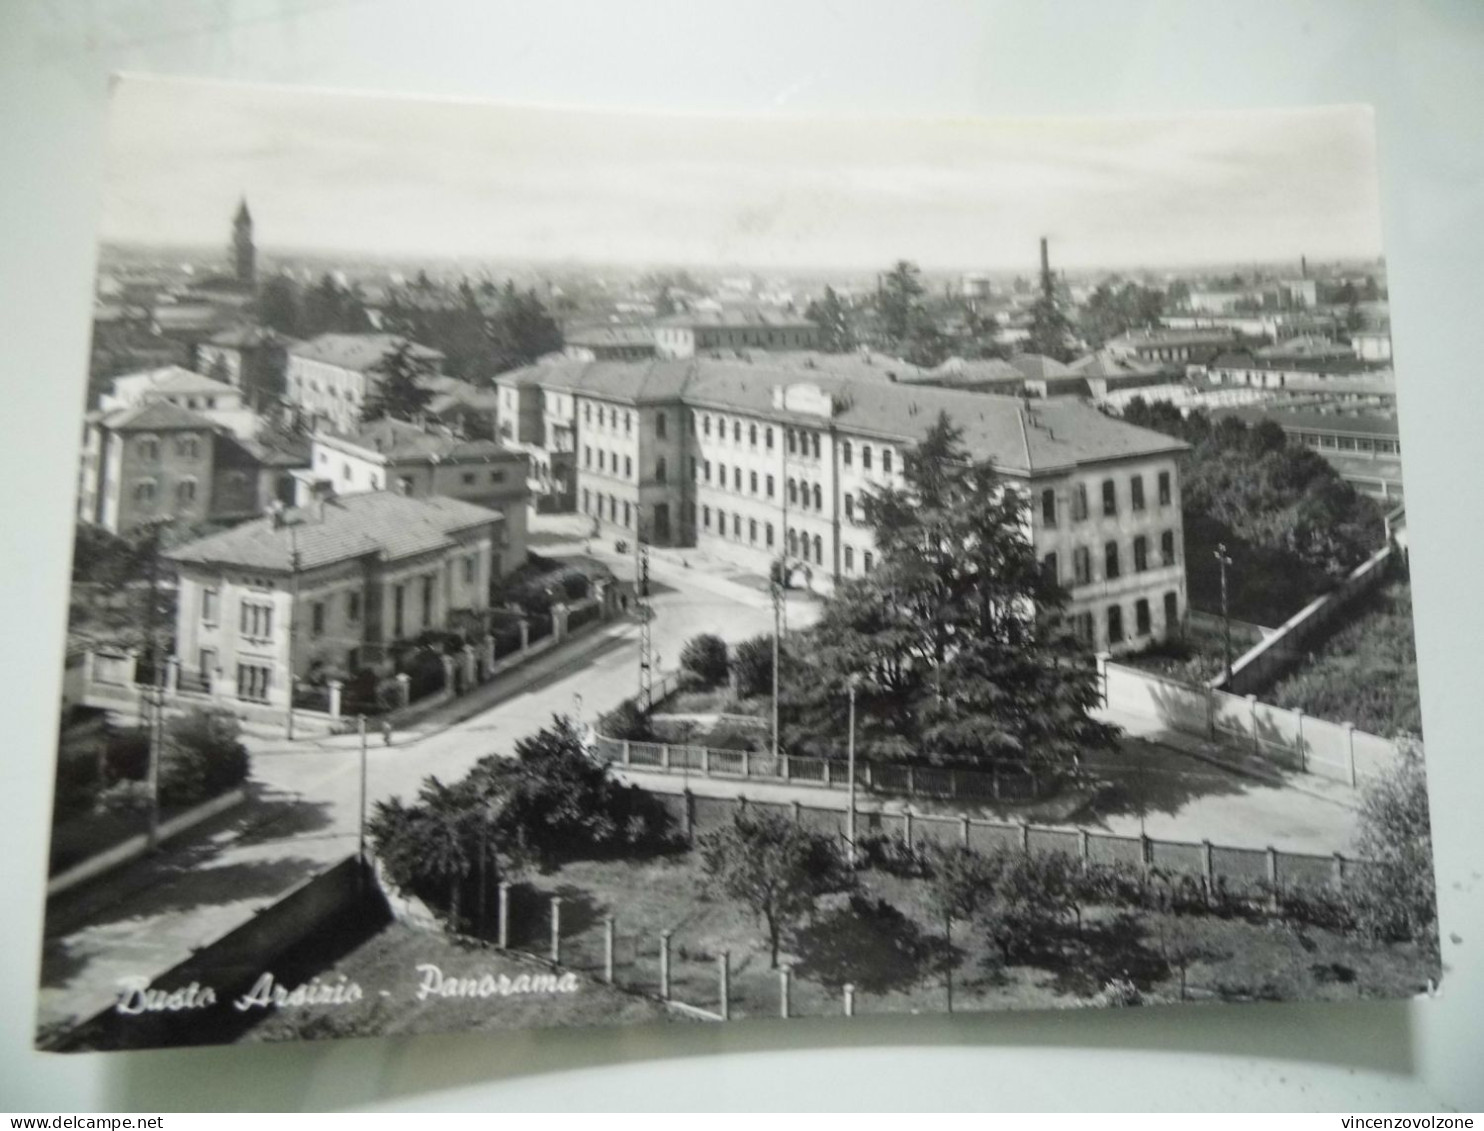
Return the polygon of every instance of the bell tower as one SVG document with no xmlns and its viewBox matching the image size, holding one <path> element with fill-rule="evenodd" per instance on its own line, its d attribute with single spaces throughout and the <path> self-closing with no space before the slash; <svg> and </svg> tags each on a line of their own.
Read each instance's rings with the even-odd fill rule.
<svg viewBox="0 0 1484 1131">
<path fill-rule="evenodd" d="M 244 286 L 252 286 L 255 281 L 255 252 L 252 233 L 252 219 L 245 198 L 242 198 L 233 223 L 232 249 L 235 274 L 237 281 Z"/>
</svg>

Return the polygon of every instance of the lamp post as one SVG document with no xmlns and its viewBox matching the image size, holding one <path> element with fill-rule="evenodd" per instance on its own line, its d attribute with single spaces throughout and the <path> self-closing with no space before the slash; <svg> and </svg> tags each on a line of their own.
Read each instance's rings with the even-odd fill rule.
<svg viewBox="0 0 1484 1131">
<path fill-rule="evenodd" d="M 368 753 L 366 721 L 365 714 L 357 716 L 360 758 L 358 854 L 363 866 L 366 862 L 366 822 Z"/>
<path fill-rule="evenodd" d="M 856 781 L 855 765 L 857 676 L 851 675 L 848 687 L 848 733 L 847 766 L 848 792 L 847 833 L 850 861 L 853 866 L 856 861 Z"/>
<path fill-rule="evenodd" d="M 775 578 L 770 585 L 770 595 L 772 599 L 774 615 L 774 630 L 772 644 L 772 753 L 775 763 L 779 755 L 779 684 L 782 590 L 781 586 Z"/>
<path fill-rule="evenodd" d="M 1229 613 L 1227 568 L 1233 562 L 1223 541 L 1214 552 L 1220 568 L 1220 582 L 1221 608 L 1223 623 L 1225 676 L 1227 687 L 1230 690 L 1232 675 L 1232 650 L 1230 617 Z"/>
</svg>

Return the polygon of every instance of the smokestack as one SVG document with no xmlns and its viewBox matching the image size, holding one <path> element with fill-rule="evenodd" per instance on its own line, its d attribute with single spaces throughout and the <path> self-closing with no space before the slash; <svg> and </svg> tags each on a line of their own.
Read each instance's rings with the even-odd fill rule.
<svg viewBox="0 0 1484 1131">
<path fill-rule="evenodd" d="M 1047 236 L 1040 237 L 1040 260 L 1041 282 L 1043 293 L 1049 297 L 1053 289 L 1052 279 L 1049 262 L 1049 249 Z"/>
<path fill-rule="evenodd" d="M 1301 270 L 1301 278 L 1307 279 L 1307 261 L 1305 255 L 1301 255 L 1301 260 L 1300 264 Z"/>
</svg>

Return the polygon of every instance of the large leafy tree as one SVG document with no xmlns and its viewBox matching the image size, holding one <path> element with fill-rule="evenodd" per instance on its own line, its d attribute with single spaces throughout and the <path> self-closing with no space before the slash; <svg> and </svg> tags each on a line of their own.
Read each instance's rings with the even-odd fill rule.
<svg viewBox="0 0 1484 1131">
<path fill-rule="evenodd" d="M 832 841 L 776 813 L 743 811 L 736 815 L 732 824 L 701 838 L 699 845 L 706 889 L 745 904 L 766 930 L 772 967 L 777 968 L 785 931 L 791 930 L 814 909 L 818 897 L 849 885 L 849 877 Z"/>
<path fill-rule="evenodd" d="M 369 369 L 377 379 L 373 391 L 363 403 L 362 420 L 368 422 L 388 418 L 413 422 L 425 411 L 434 394 L 426 385 L 426 380 L 435 373 L 432 363 L 418 354 L 412 343 L 404 339 Z"/>
<path fill-rule="evenodd" d="M 821 347 L 825 352 L 834 353 L 848 352 L 856 346 L 856 339 L 851 327 L 847 309 L 833 288 L 827 285 L 821 298 L 810 302 L 805 317 L 820 327 L 821 335 Z"/>
<path fill-rule="evenodd" d="M 1406 742 L 1396 766 L 1367 786 L 1362 800 L 1357 848 L 1360 856 L 1368 862 L 1360 867 L 1355 893 L 1360 925 L 1374 936 L 1385 939 L 1410 939 L 1435 960 L 1438 952 L 1436 896 L 1426 776 L 1420 744 Z"/>
<path fill-rule="evenodd" d="M 1026 498 L 1000 478 L 989 461 L 972 461 L 947 416 L 941 416 L 918 446 L 904 454 L 902 485 L 876 489 L 864 499 L 865 522 L 875 536 L 879 565 L 869 576 L 844 582 L 825 606 L 806 650 L 809 678 L 790 678 L 798 711 L 794 732 L 843 732 L 846 691 L 854 681 L 864 730 L 882 749 L 899 748 L 933 760 L 983 765 L 1001 762 L 1074 765 L 1086 749 L 1112 747 L 1117 731 L 1089 714 L 1100 701 L 1095 675 L 1057 617 L 1066 596 L 1044 573 L 1027 536 Z"/>
<path fill-rule="evenodd" d="M 560 327 L 533 290 L 519 291 L 510 281 L 501 292 L 498 308 L 489 323 L 489 333 L 496 371 L 500 372 L 532 363 L 543 355 L 559 351 L 563 348 L 564 338 Z"/>
</svg>

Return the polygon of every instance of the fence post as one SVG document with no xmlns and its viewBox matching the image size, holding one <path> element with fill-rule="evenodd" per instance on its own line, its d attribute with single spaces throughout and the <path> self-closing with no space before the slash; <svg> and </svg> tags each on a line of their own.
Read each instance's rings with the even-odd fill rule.
<svg viewBox="0 0 1484 1131">
<path fill-rule="evenodd" d="M 1024 822 L 1019 822 L 1019 834 L 1020 848 L 1022 853 L 1028 854 L 1030 850 L 1029 841 L 1030 826 Z"/>
<path fill-rule="evenodd" d="M 914 767 L 910 763 L 907 767 L 907 792 L 909 796 L 916 796 Z"/>
<path fill-rule="evenodd" d="M 631 764 L 630 741 L 626 739 L 621 741 L 621 761 L 624 766 L 628 766 Z"/>
<path fill-rule="evenodd" d="M 718 956 L 719 991 L 720 1005 L 719 1013 L 723 1022 L 730 1019 L 730 970 L 729 951 L 723 950 Z"/>
<path fill-rule="evenodd" d="M 171 655 L 165 661 L 166 674 L 165 685 L 167 692 L 174 694 L 178 692 L 180 662 L 177 656 Z"/>
<path fill-rule="evenodd" d="M 498 886 L 498 922 L 497 945 L 500 950 L 508 949 L 509 915 L 509 893 L 510 885 L 508 881 L 501 881 Z"/>
<path fill-rule="evenodd" d="M 669 744 L 661 744 L 660 749 L 660 768 L 664 771 L 669 771 L 671 763 Z"/>
<path fill-rule="evenodd" d="M 1261 744 L 1258 721 L 1258 702 L 1256 694 L 1249 694 L 1245 696 L 1248 704 L 1251 733 L 1254 753 L 1261 754 Z"/>
<path fill-rule="evenodd" d="M 909 809 L 903 810 L 904 828 L 903 835 L 905 844 L 909 850 L 914 846 L 913 812 Z"/>
<path fill-rule="evenodd" d="M 793 821 L 796 824 L 801 823 L 801 804 L 798 800 L 794 800 L 791 804 Z"/>
<path fill-rule="evenodd" d="M 791 1003 L 790 986 L 791 970 L 785 965 L 779 970 L 780 988 L 780 1016 L 784 1019 L 790 1018 L 791 1012 Z"/>
<path fill-rule="evenodd" d="M 1140 837 L 1141 862 L 1143 870 L 1146 876 L 1151 869 L 1152 863 L 1152 842 L 1150 837 L 1145 833 L 1141 832 Z"/>
<path fill-rule="evenodd" d="M 405 708 L 411 703 L 410 686 L 411 678 L 408 673 L 403 672 L 396 675 L 397 691 L 399 706 Z"/>
<path fill-rule="evenodd" d="M 790 780 L 791 776 L 791 771 L 789 759 L 789 755 L 785 753 L 779 755 L 777 771 L 784 781 Z"/>
<path fill-rule="evenodd" d="M 550 905 L 550 961 L 555 964 L 561 961 L 561 937 L 560 912 L 562 901 L 561 897 L 552 897 Z"/>
<path fill-rule="evenodd" d="M 844 1014 L 847 1018 L 855 1016 L 855 986 L 851 983 L 846 983 L 843 988 L 844 1006 Z"/>
<path fill-rule="evenodd" d="M 1090 862 L 1090 834 L 1086 828 L 1078 828 L 1078 852 L 1081 865 L 1085 870 Z"/>
<path fill-rule="evenodd" d="M 331 718 L 340 718 L 342 705 L 342 682 L 337 679 L 328 680 L 328 708 Z"/>
<path fill-rule="evenodd" d="M 1297 750 L 1299 757 L 1299 767 L 1301 772 L 1308 773 L 1308 758 L 1303 733 L 1304 711 L 1300 708 L 1295 710 L 1297 734 Z"/>
<path fill-rule="evenodd" d="M 828 787 L 833 785 L 832 770 L 832 762 L 827 756 L 821 760 L 823 769 L 823 784 Z"/>
<path fill-rule="evenodd" d="M 529 647 L 530 643 L 530 631 L 528 619 L 522 617 L 519 623 L 520 645 L 520 650 L 523 654 Z"/>
<path fill-rule="evenodd" d="M 1205 838 L 1202 842 L 1202 870 L 1203 878 L 1208 886 L 1214 884 L 1214 859 L 1212 842 Z"/>
<path fill-rule="evenodd" d="M 1354 732 L 1355 728 L 1354 723 L 1346 720 L 1342 725 L 1345 734 L 1349 784 L 1354 789 L 1357 785 L 1357 778 L 1355 760 Z"/>
<path fill-rule="evenodd" d="M 1333 870 L 1333 884 L 1338 891 L 1343 892 L 1345 885 L 1345 856 L 1337 851 L 1334 855 Z"/>
<path fill-rule="evenodd" d="M 687 842 L 694 841 L 695 825 L 695 795 L 687 788 L 682 792 L 683 802 L 683 827 Z"/>
<path fill-rule="evenodd" d="M 970 817 L 966 814 L 961 817 L 961 836 L 962 846 L 967 849 L 970 845 L 971 829 Z"/>
<path fill-rule="evenodd" d="M 615 919 L 612 915 L 604 917 L 604 979 L 607 984 L 612 985 L 614 981 L 615 933 Z"/>
<path fill-rule="evenodd" d="M 704 776 L 709 777 L 711 772 L 710 757 L 710 748 L 706 746 L 701 746 L 701 770 Z"/>
<path fill-rule="evenodd" d="M 750 776 L 751 769 L 750 764 L 750 751 L 746 750 L 741 752 L 742 770 L 742 775 L 744 778 Z"/>
<path fill-rule="evenodd" d="M 1216 737 L 1216 689 L 1209 684 L 1204 685 L 1207 722 L 1207 728 L 1208 738 L 1214 741 Z"/>
<path fill-rule="evenodd" d="M 659 972 L 660 982 L 660 997 L 667 1002 L 670 998 L 670 950 L 671 930 L 661 930 L 660 936 Z"/>
<path fill-rule="evenodd" d="M 1279 878 L 1277 850 L 1270 845 L 1266 850 L 1267 877 L 1271 892 L 1269 899 L 1269 908 L 1276 911 L 1278 906 Z"/>
</svg>

